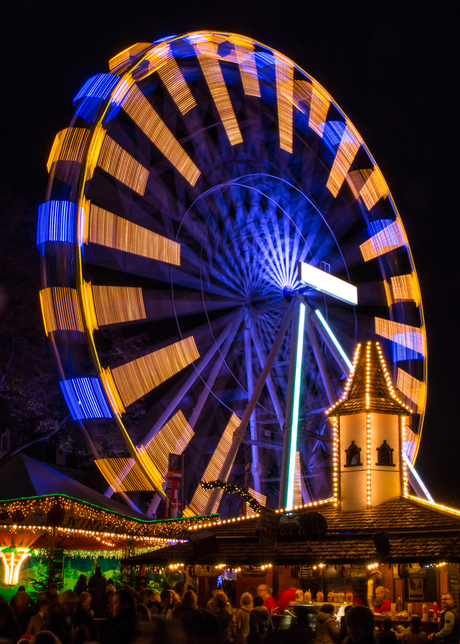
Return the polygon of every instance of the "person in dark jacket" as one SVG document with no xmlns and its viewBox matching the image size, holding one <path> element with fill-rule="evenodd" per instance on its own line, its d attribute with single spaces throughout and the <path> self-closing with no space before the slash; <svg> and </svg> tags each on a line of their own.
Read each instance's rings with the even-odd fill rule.
<svg viewBox="0 0 460 644">
<path fill-rule="evenodd" d="M 21 629 L 14 617 L 11 607 L 5 601 L 0 601 L 0 638 L 3 640 L 12 640 L 13 642 L 17 642 L 21 636 Z"/>
<path fill-rule="evenodd" d="M 436 643 L 441 641 L 445 644 L 458 644 L 460 635 L 460 615 L 458 610 L 455 605 L 454 599 L 452 593 L 443 593 L 441 600 L 441 607 L 444 612 L 441 615 L 440 623 L 438 629 L 435 633 L 428 635 L 428 639 Z"/>
<path fill-rule="evenodd" d="M 136 635 L 137 617 L 134 600 L 132 593 L 126 589 L 119 589 L 114 596 L 113 607 L 113 614 L 114 618 L 103 644 L 129 644 L 134 639 Z"/>
<path fill-rule="evenodd" d="M 375 644 L 374 631 L 375 622 L 374 621 L 374 615 L 370 609 L 361 605 L 351 607 L 346 616 L 346 621 L 349 644 Z"/>
<path fill-rule="evenodd" d="M 333 616 L 334 610 L 334 605 L 327 603 L 322 606 L 316 617 L 316 636 L 317 644 L 334 644 L 334 642 L 339 641 L 340 631 Z"/>
<path fill-rule="evenodd" d="M 59 595 L 59 603 L 52 604 L 46 611 L 44 615 L 43 626 L 43 630 L 48 630 L 56 635 L 62 644 L 69 644 L 73 630 L 73 617 L 76 611 L 78 599 L 73 591 L 67 590 Z"/>
<path fill-rule="evenodd" d="M 402 644 L 428 644 L 428 637 L 425 632 L 421 630 L 422 620 L 417 616 L 413 616 L 410 623 L 410 630 L 403 635 L 402 640 Z"/>
<path fill-rule="evenodd" d="M 83 592 L 79 596 L 75 616 L 73 620 L 74 626 L 76 629 L 79 626 L 85 626 L 92 636 L 95 632 L 93 617 L 95 612 L 90 609 L 92 599 L 90 594 L 87 592 Z"/>
<path fill-rule="evenodd" d="M 250 624 L 249 633 L 246 639 L 247 644 L 258 644 L 266 642 L 274 629 L 273 624 L 269 610 L 263 605 L 264 601 L 262 597 L 255 597 L 253 605 L 253 609 L 250 615 Z"/>
<path fill-rule="evenodd" d="M 228 598 L 224 592 L 217 592 L 214 598 L 217 604 L 217 611 L 214 613 L 218 623 L 219 637 L 222 642 L 232 642 L 233 638 L 233 624 L 232 617 L 229 613 L 227 608 Z"/>
<path fill-rule="evenodd" d="M 378 631 L 375 637 L 376 641 L 380 644 L 398 644 L 398 640 L 396 635 L 392 628 L 392 622 L 391 618 L 387 617 L 382 622 L 382 630 Z"/>
<path fill-rule="evenodd" d="M 86 575 L 82 574 L 81 573 L 74 588 L 74 592 L 79 596 L 82 592 L 86 592 L 87 590 L 87 580 Z"/>
<path fill-rule="evenodd" d="M 106 578 L 102 574 L 101 569 L 98 565 L 95 570 L 95 574 L 90 577 L 88 584 L 88 589 L 92 588 L 96 588 L 99 593 L 102 597 L 106 591 L 107 583 Z"/>
</svg>

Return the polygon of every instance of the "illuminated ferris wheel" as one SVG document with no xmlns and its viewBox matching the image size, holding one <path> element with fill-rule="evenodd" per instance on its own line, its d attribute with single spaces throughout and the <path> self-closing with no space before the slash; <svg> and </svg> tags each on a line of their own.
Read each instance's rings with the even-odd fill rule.
<svg viewBox="0 0 460 644">
<path fill-rule="evenodd" d="M 75 115 L 69 128 L 57 134 L 50 156 L 47 201 L 40 207 L 37 242 L 43 257 L 41 303 L 45 326 L 58 360 L 62 390 L 74 418 L 78 420 L 111 493 L 151 492 L 151 511 L 162 501 L 169 453 L 184 454 L 186 514 L 217 511 L 223 492 L 205 492 L 198 483 L 219 478 L 250 487 L 262 501 L 276 507 L 283 482 L 285 439 L 295 389 L 297 434 L 292 460 L 295 504 L 330 496 L 330 434 L 324 410 L 341 395 L 356 341 L 378 338 L 388 361 L 399 396 L 415 411 L 406 452 L 413 462 L 418 448 L 426 400 L 426 339 L 419 285 L 405 231 L 382 174 L 354 126 L 323 87 L 285 56 L 248 38 L 228 33 L 199 32 L 130 47 L 109 61 L 110 72 L 91 77 L 74 99 Z M 358 304 L 346 302 L 298 278 L 301 265 L 358 288 Z"/>
</svg>

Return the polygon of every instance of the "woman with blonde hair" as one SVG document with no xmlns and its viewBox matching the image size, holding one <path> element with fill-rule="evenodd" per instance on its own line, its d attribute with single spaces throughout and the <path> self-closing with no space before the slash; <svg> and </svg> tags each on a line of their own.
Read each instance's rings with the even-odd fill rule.
<svg viewBox="0 0 460 644">
<path fill-rule="evenodd" d="M 382 586 L 380 586 L 375 589 L 374 613 L 383 613 L 390 612 L 391 608 L 391 602 L 389 598 L 390 593 L 388 589 L 387 589 Z"/>
<path fill-rule="evenodd" d="M 235 620 L 236 628 L 234 644 L 246 644 L 247 640 L 246 639 L 249 633 L 250 623 L 250 614 L 253 607 L 253 596 L 247 592 L 241 595 L 240 602 L 240 608 L 237 610 Z"/>
</svg>

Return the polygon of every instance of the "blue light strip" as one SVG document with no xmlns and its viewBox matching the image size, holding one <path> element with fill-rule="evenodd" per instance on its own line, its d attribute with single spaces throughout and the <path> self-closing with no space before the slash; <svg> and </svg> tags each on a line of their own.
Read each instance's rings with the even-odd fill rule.
<svg viewBox="0 0 460 644">
<path fill-rule="evenodd" d="M 297 445 L 299 409 L 300 399 L 301 380 L 304 334 L 306 308 L 304 304 L 300 302 L 299 309 L 298 334 L 297 339 L 294 388 L 292 410 L 292 420 L 289 453 L 289 462 L 286 511 L 293 508 L 293 502 L 295 475 L 295 469 Z"/>
<path fill-rule="evenodd" d="M 352 367 L 352 363 L 348 358 L 340 344 L 335 336 L 324 318 L 319 310 L 315 310 L 315 313 L 326 331 L 345 362 L 351 372 Z"/>
<path fill-rule="evenodd" d="M 104 101 L 109 95 L 119 80 L 119 76 L 112 74 L 99 74 L 90 78 L 84 85 L 73 100 L 74 105 L 80 100 L 80 104 L 76 107 L 75 114 L 84 119 L 87 123 L 91 123 L 95 118 Z"/>
<path fill-rule="evenodd" d="M 431 503 L 435 503 L 428 490 L 419 476 L 409 458 L 403 450 L 403 457 L 412 474 L 417 481 L 426 497 Z"/>
<path fill-rule="evenodd" d="M 38 211 L 37 238 L 37 246 L 42 249 L 42 254 L 44 253 L 43 246 L 44 242 L 74 242 L 75 234 L 76 206 L 72 201 L 47 201 L 40 205 Z"/>
<path fill-rule="evenodd" d="M 90 377 L 82 377 L 65 380 L 59 383 L 63 394 L 72 416 L 73 420 L 78 420 L 104 418 L 112 418 L 112 413 L 110 409 L 100 382 L 98 378 Z"/>
</svg>

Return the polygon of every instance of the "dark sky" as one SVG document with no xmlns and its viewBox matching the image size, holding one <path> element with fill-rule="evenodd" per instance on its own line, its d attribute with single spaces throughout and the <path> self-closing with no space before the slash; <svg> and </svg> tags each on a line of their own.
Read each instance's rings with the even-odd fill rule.
<svg viewBox="0 0 460 644">
<path fill-rule="evenodd" d="M 55 133 L 69 125 L 72 115 L 72 99 L 89 76 L 108 70 L 108 59 L 134 42 L 149 42 L 165 36 L 201 29 L 240 32 L 284 53 L 324 85 L 358 129 L 383 172 L 406 227 L 421 286 L 427 327 L 429 364 L 428 408 L 417 467 L 435 498 L 453 501 L 460 461 L 460 432 L 457 418 L 460 346 L 457 329 L 460 321 L 458 254 L 458 175 L 459 33 L 454 1 L 437 2 L 361 0 L 292 0 L 170 1 L 134 0 L 125 3 L 102 0 L 19 0 L 2 8 L 2 35 L 0 45 L 2 65 L 2 171 L 0 182 L 30 199 L 34 206 L 44 200 L 47 178 L 45 164 Z"/>
</svg>

